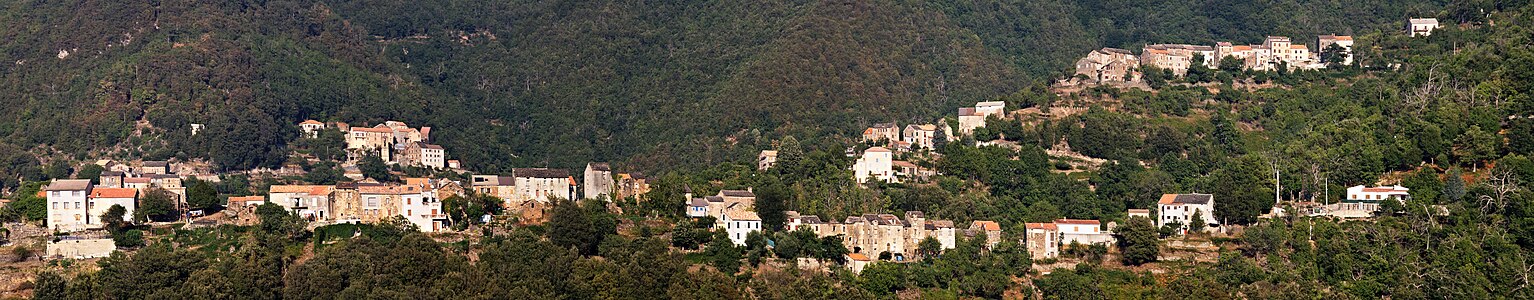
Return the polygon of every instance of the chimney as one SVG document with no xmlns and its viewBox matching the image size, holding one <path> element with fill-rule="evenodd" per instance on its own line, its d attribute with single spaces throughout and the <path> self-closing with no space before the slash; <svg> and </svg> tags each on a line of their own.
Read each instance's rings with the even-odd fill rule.
<svg viewBox="0 0 1534 300">
<path fill-rule="evenodd" d="M 751 192 L 754 193 L 753 188 L 749 186 L 746 189 L 747 192 Z"/>
</svg>

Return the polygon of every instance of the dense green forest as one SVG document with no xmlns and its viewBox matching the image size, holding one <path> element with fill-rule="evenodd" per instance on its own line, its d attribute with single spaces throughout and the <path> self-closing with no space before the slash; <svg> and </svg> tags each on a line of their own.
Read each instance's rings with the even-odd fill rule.
<svg viewBox="0 0 1534 300">
<path fill-rule="evenodd" d="M 18 1 L 0 4 L 0 21 L 10 24 L 0 39 L 0 106 L 0 152 L 16 163 L 4 170 L 7 179 L 43 162 L 113 156 L 124 158 L 209 158 L 225 170 L 279 165 L 297 122 L 306 119 L 370 124 L 393 119 L 437 128 L 435 139 L 472 168 L 488 172 L 527 166 L 576 167 L 593 160 L 626 162 L 638 169 L 703 165 L 740 159 L 791 133 L 811 143 L 840 136 L 877 121 L 930 122 L 960 106 L 1000 96 L 1057 76 L 1080 54 L 1103 45 L 1131 48 L 1150 42 L 1255 41 L 1268 34 L 1307 38 L 1316 34 L 1394 32 L 1407 16 L 1438 16 L 1450 21 L 1480 22 L 1485 16 L 1461 11 L 1493 11 L 1517 5 L 1505 2 L 1412 3 L 1284 1 L 1256 3 L 1237 1 L 780 1 L 765 3 L 730 1 L 635 2 L 631 1 L 517 1 L 490 3 L 443 1 L 194 1 L 102 2 Z M 192 123 L 208 125 L 207 136 L 189 137 Z"/>
</svg>

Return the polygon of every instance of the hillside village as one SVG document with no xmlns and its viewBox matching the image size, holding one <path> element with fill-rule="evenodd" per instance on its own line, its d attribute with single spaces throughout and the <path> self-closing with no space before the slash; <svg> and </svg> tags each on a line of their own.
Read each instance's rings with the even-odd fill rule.
<svg viewBox="0 0 1534 300">
<path fill-rule="evenodd" d="M 1273 162 L 1239 158 L 1206 162 L 1242 164 L 1240 172 L 1145 174 L 1144 170 L 1179 167 L 1165 157 L 1235 156 L 1244 149 L 1185 149 L 1180 143 L 1166 156 L 1087 152 L 1085 142 L 1066 136 L 997 128 L 1003 126 L 1065 127 L 1102 136 L 1172 140 L 1168 124 L 1123 129 L 1132 133 L 1116 136 L 1069 118 L 1108 111 L 1098 104 L 1053 107 L 1006 97 L 945 108 L 942 118 L 907 123 L 882 120 L 853 123 L 864 130 L 834 136 L 831 150 L 820 149 L 816 167 L 835 167 L 792 174 L 822 181 L 779 179 L 785 166 L 805 160 L 805 150 L 776 141 L 732 154 L 737 160 L 693 178 L 673 172 L 651 176 L 618 162 L 587 162 L 581 170 L 529 166 L 476 171 L 433 135 L 434 127 L 391 120 L 372 125 L 310 119 L 287 125 L 301 133 L 282 168 L 216 172 L 204 161 L 91 158 L 86 165 L 74 167 L 74 179 L 54 178 L 18 196 L 42 199 L 46 220 L 5 224 L 5 241 L 39 240 L 38 263 L 56 271 L 82 261 L 105 261 L 161 243 L 181 245 L 217 240 L 287 220 L 312 233 L 312 242 L 283 249 L 293 261 L 311 261 L 320 249 L 398 229 L 422 234 L 428 242 L 469 261 L 518 260 L 561 251 L 590 257 L 633 240 L 583 240 L 548 248 L 500 247 L 518 255 L 481 256 L 478 241 L 525 241 L 530 235 L 588 233 L 668 241 L 654 244 L 690 263 L 710 266 L 736 289 L 757 288 L 759 278 L 733 277 L 744 260 L 755 270 L 791 269 L 824 271 L 859 285 L 876 287 L 895 268 L 948 259 L 945 252 L 964 248 L 960 255 L 1022 257 L 1023 266 L 987 260 L 1020 273 L 981 279 L 1026 284 L 986 295 L 1016 299 L 1046 299 L 1041 276 L 1117 268 L 1152 279 L 1173 269 L 1212 263 L 1228 269 L 1259 267 L 1241 258 L 1243 250 L 1273 256 L 1261 266 L 1281 267 L 1277 250 L 1250 250 L 1262 239 L 1278 239 L 1272 224 L 1300 218 L 1335 222 L 1322 231 L 1339 232 L 1337 224 L 1367 224 L 1404 215 L 1402 207 L 1444 192 L 1419 190 L 1411 175 L 1371 173 L 1333 189 L 1328 165 L 1311 165 L 1299 176 Z M 1187 76 L 1199 68 L 1270 72 L 1355 67 L 1353 36 L 1321 35 L 1302 43 L 1283 36 L 1266 36 L 1260 44 L 1147 44 L 1137 53 L 1116 47 L 1093 50 L 1075 63 L 1073 74 L 1041 92 L 1078 102 L 1091 93 L 1119 95 L 1115 87 L 1134 87 L 1153 93 L 1168 93 L 1145 85 L 1148 77 Z M 806 198 L 869 199 L 930 190 L 954 198 L 994 200 L 988 208 L 1015 214 L 1043 210 L 1050 218 L 965 215 L 933 211 L 958 201 L 915 209 L 889 201 L 864 206 L 810 207 L 785 205 L 785 190 Z M 1204 122 L 1178 141 L 1214 140 L 1239 146 L 1240 139 L 1218 136 L 1224 132 L 1278 130 L 1252 127 L 1257 116 L 1231 122 L 1219 111 L 1189 117 L 1187 112 L 1170 122 Z M 1099 193 L 1111 187 L 1100 181 L 1122 169 L 1141 170 L 1122 199 L 1106 199 L 1104 206 L 1068 207 L 1019 199 L 1080 200 L 1070 193 Z M 987 164 L 998 165 L 984 181 L 942 164 L 957 156 L 953 150 L 984 152 Z M 1176 185 L 1174 176 L 1208 176 L 1212 182 L 1246 180 L 1239 191 L 1211 191 L 1208 185 Z M 1428 36 L 1441 27 L 1435 18 L 1407 20 L 1406 37 Z M 1231 221 L 1230 205 L 1260 204 L 1262 228 L 1253 220 Z M 1519 191 L 1517 180 L 1490 178 L 1476 192 L 1509 194 Z M 1422 204 L 1425 219 L 1460 217 L 1443 204 Z M 1438 183 L 1437 166 L 1408 156 L 1416 172 Z M 1455 169 L 1442 176 L 1445 185 L 1457 184 L 1463 198 L 1467 176 Z M 894 273 L 913 281 L 950 274 Z M 930 294 L 899 292 L 885 295 L 902 299 L 928 298 Z M 197 245 L 204 251 L 241 242 L 221 241 Z M 1490 174 L 1490 157 L 1468 163 Z M 1037 168 L 1025 170 L 1012 163 L 1036 158 Z M 555 224 L 561 214 L 579 216 L 581 222 Z M 999 177 L 1031 177 L 1002 187 Z M 1009 188 L 1018 194 L 992 198 L 995 190 Z M 635 258 L 612 256 L 600 260 L 633 263 Z M 1293 177 L 1323 182 L 1293 186 Z M 1309 239 L 1316 226 L 1293 231 Z M 1312 133 L 1307 127 L 1305 133 L 1339 139 L 1333 132 Z M 1288 148 L 1278 156 L 1313 150 Z M 1456 160 L 1470 150 L 1451 148 Z M 761 262 L 768 255 L 786 258 L 778 262 Z M 208 129 L 192 123 L 192 136 Z M 779 248 L 800 254 L 766 254 Z M 693 266 L 682 275 L 709 269 Z M 817 187 L 831 193 L 804 193 Z M 1126 262 L 1103 262 L 1112 255 Z M 1107 87 L 1076 90 L 1076 85 Z"/>
<path fill-rule="evenodd" d="M 1200 67 L 1210 69 L 1234 68 L 1253 71 L 1298 70 L 1315 70 L 1335 66 L 1354 65 L 1353 37 L 1344 35 L 1320 35 L 1315 38 L 1315 49 L 1284 36 L 1267 36 L 1260 44 L 1236 45 L 1230 42 L 1219 42 L 1213 45 L 1167 44 L 1152 44 L 1144 46 L 1138 55 L 1126 49 L 1104 48 L 1090 52 L 1075 63 L 1074 79 L 1086 83 L 1106 84 L 1123 83 L 1141 83 L 1145 77 L 1144 72 L 1151 70 L 1165 70 L 1176 76 L 1186 76 L 1190 67 Z M 1408 20 L 1408 35 L 1414 37 L 1431 35 L 1432 31 L 1441 27 L 1435 18 L 1413 18 Z"/>
</svg>

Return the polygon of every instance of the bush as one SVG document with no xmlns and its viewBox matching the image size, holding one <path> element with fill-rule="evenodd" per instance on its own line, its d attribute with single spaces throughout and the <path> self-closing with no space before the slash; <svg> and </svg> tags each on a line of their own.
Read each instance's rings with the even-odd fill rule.
<svg viewBox="0 0 1534 300">
<path fill-rule="evenodd" d="M 134 248 L 144 246 L 143 231 L 134 229 L 136 230 L 130 230 L 114 234 L 113 239 L 115 246 L 119 248 Z"/>
</svg>

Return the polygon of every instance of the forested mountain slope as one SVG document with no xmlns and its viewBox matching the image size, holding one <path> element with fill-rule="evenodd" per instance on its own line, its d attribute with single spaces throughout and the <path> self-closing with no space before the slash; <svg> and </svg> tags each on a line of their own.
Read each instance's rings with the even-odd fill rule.
<svg viewBox="0 0 1534 300">
<path fill-rule="evenodd" d="M 0 61 L 0 145 L 9 153 L 25 150 L 48 157 L 82 159 L 116 148 L 116 157 L 209 157 L 228 170 L 276 165 L 297 121 L 309 118 L 358 124 L 394 119 L 438 128 L 436 139 L 472 167 L 490 172 L 516 166 L 574 167 L 588 160 L 630 161 L 642 167 L 732 160 L 759 149 L 766 139 L 786 134 L 815 138 L 849 133 L 874 121 L 928 121 L 970 102 L 997 97 L 1060 73 L 1081 53 L 1100 46 L 1136 47 L 1147 42 L 1255 41 L 1266 34 L 1304 36 L 1394 29 L 1408 16 L 1431 15 L 1443 8 L 1433 2 L 1387 3 L 1184 1 L 675 1 L 663 3 L 624 1 L 234 1 L 163 1 L 127 2 L 88 1 L 17 1 L 0 4 Z M 1450 4 L 1449 17 L 1464 19 L 1477 15 L 1452 13 L 1496 6 Z M 208 124 L 206 138 L 188 139 L 190 123 Z M 134 127 L 140 119 L 154 126 Z"/>
</svg>

